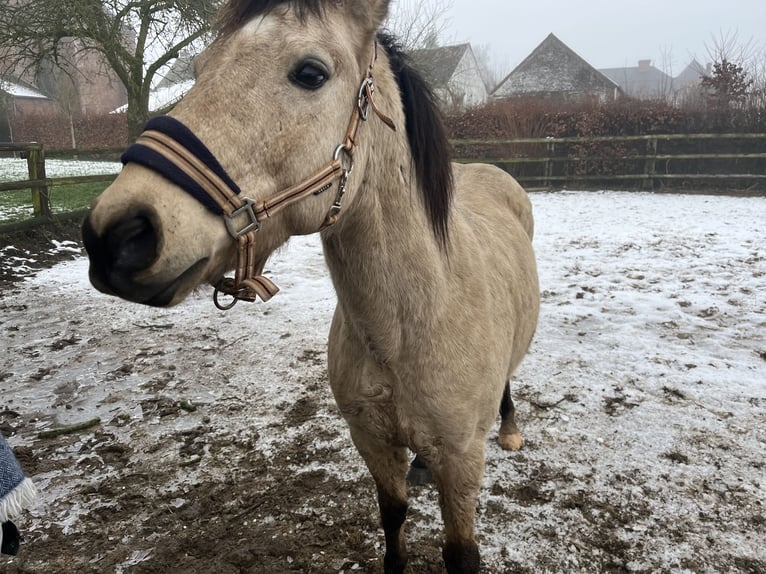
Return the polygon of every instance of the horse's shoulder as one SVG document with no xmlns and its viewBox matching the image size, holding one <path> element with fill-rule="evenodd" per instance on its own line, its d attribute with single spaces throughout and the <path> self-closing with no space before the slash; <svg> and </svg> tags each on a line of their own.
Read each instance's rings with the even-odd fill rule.
<svg viewBox="0 0 766 574">
<path fill-rule="evenodd" d="M 453 169 L 456 192 L 459 201 L 463 202 L 473 210 L 479 212 L 493 212 L 509 210 L 516 216 L 528 236 L 532 239 L 534 227 L 531 201 L 522 186 L 509 174 L 496 166 L 480 163 L 460 164 L 454 163 Z"/>
</svg>

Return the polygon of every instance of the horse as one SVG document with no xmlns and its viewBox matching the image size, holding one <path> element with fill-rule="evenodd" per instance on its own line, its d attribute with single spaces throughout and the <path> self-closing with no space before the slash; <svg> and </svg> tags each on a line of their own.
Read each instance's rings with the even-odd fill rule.
<svg viewBox="0 0 766 574">
<path fill-rule="evenodd" d="M 484 467 L 485 442 L 500 410 L 499 444 L 505 449 L 519 449 L 522 442 L 510 393 L 510 376 L 528 350 L 537 322 L 540 299 L 534 251 L 532 206 L 524 189 L 502 169 L 482 164 L 451 164 L 447 132 L 432 92 L 390 35 L 382 31 L 391 0 L 230 0 L 221 10 L 212 42 L 195 61 L 196 84 L 168 115 L 150 119 L 143 134 L 124 153 L 121 175 L 94 201 L 82 227 L 91 283 L 102 292 L 147 305 L 174 306 L 204 282 L 215 286 L 215 303 L 225 309 L 239 301 L 269 300 L 279 288 L 262 273 L 268 257 L 292 236 L 319 233 L 338 302 L 329 331 L 328 376 L 335 401 L 350 430 L 351 438 L 374 479 L 385 541 L 384 572 L 403 573 L 408 559 L 403 527 L 408 507 L 407 478 L 427 468 L 437 488 L 444 523 L 443 560 L 448 573 L 477 573 L 481 565 L 474 520 Z"/>
</svg>

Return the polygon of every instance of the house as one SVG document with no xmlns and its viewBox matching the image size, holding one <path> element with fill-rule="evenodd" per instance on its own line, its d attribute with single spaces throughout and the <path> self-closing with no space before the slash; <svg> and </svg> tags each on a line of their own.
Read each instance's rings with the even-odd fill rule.
<svg viewBox="0 0 766 574">
<path fill-rule="evenodd" d="M 700 94 L 701 81 L 703 77 L 712 75 L 712 64 L 708 63 L 705 67 L 694 58 L 679 75 L 674 78 L 674 93 L 675 101 L 683 102 Z"/>
<path fill-rule="evenodd" d="M 480 68 L 470 43 L 427 49 L 414 50 L 409 55 L 413 67 L 419 71 L 430 85 L 442 106 L 448 109 L 463 109 L 484 104 L 488 98 L 488 90 L 481 76 Z"/>
<path fill-rule="evenodd" d="M 194 80 L 194 70 L 193 66 L 195 54 L 187 50 L 182 50 L 178 56 L 159 82 L 156 87 L 158 89 L 166 88 Z"/>
<path fill-rule="evenodd" d="M 698 86 L 702 79 L 703 78 L 712 74 L 712 64 L 708 63 L 705 67 L 694 58 L 679 75 L 674 78 L 674 87 L 678 89 L 682 89 L 689 85 Z"/>
<path fill-rule="evenodd" d="M 621 90 L 616 83 L 597 70 L 554 35 L 551 33 L 499 84 L 492 94 L 493 98 L 499 99 L 521 97 L 530 97 L 571 101 L 580 101 L 595 100 L 601 102 L 613 101 L 621 96 Z"/>
<path fill-rule="evenodd" d="M 461 109 L 481 105 L 488 100 L 488 92 L 479 72 L 479 66 L 470 43 L 460 45 L 414 50 L 409 55 L 410 62 L 423 76 L 429 84 L 440 103 L 447 109 Z M 194 84 L 193 61 L 195 56 L 191 52 L 183 51 L 150 93 L 150 111 L 161 111 L 178 102 Z M 114 111 L 124 111 L 124 106 Z"/>
<path fill-rule="evenodd" d="M 155 112 L 165 111 L 177 103 L 191 88 L 195 82 L 193 63 L 196 55 L 184 49 L 169 69 L 151 92 L 149 106 L 150 111 Z"/>
<path fill-rule="evenodd" d="M 632 98 L 648 100 L 664 100 L 671 97 L 674 89 L 674 81 L 671 76 L 652 65 L 651 59 L 638 60 L 638 66 L 602 69 L 598 70 L 618 85 L 624 94 Z"/>
<path fill-rule="evenodd" d="M 153 113 L 165 113 L 182 99 L 195 83 L 193 68 L 194 55 L 187 51 L 182 51 L 149 94 L 149 111 Z M 112 110 L 112 113 L 126 113 L 128 105 L 126 104 Z"/>
<path fill-rule="evenodd" d="M 45 115 L 57 113 L 59 109 L 57 102 L 51 99 L 36 89 L 18 80 L 0 80 L 0 142 L 13 142 L 12 122 L 15 117 L 27 115 Z"/>
<path fill-rule="evenodd" d="M 20 81 L 6 80 L 0 79 L 0 98 L 3 102 L 7 102 L 9 107 L 12 107 L 15 113 L 30 114 L 38 112 L 42 112 L 46 113 L 52 110 L 57 103 L 38 90 Z"/>
<path fill-rule="evenodd" d="M 61 41 L 60 51 L 67 54 L 67 60 L 62 55 L 61 68 L 46 60 L 39 67 L 5 54 L 6 60 L 0 62 L 7 84 L 25 88 L 21 94 L 16 88 L 12 97 L 0 98 L 0 139 L 15 141 L 37 141 L 52 149 L 121 145 L 125 138 L 125 125 L 116 119 L 107 119 L 110 111 L 127 100 L 127 93 L 122 83 L 108 66 L 103 56 L 94 50 L 87 50 L 78 40 L 66 39 Z"/>
<path fill-rule="evenodd" d="M 82 41 L 72 39 L 72 43 L 70 60 L 76 73 L 70 74 L 77 96 L 79 115 L 103 115 L 108 113 L 116 107 L 127 102 L 127 91 L 122 82 L 107 63 L 103 55 L 95 50 L 83 49 Z"/>
<path fill-rule="evenodd" d="M 75 38 L 65 38 L 60 41 L 59 49 L 60 65 L 46 60 L 39 65 L 34 65 L 24 60 L 14 60 L 13 54 L 9 52 L 5 54 L 5 60 L 0 61 L 0 69 L 9 77 L 28 85 L 59 103 L 61 112 L 71 117 L 103 115 L 127 102 L 127 92 L 122 83 L 110 67 L 102 54 L 95 50 L 87 48 L 83 41 Z"/>
<path fill-rule="evenodd" d="M 685 100 L 697 93 L 702 78 L 710 73 L 710 64 L 706 68 L 694 59 L 675 78 L 651 65 L 651 60 L 639 60 L 637 66 L 633 67 L 600 69 L 600 71 L 619 85 L 623 92 L 628 96 L 639 99 L 657 99 L 675 103 Z"/>
<path fill-rule="evenodd" d="M 112 133 L 102 126 L 90 132 L 91 136 L 80 138 L 84 130 L 78 127 L 94 118 L 106 116 L 113 108 L 127 101 L 127 93 L 123 85 L 107 65 L 102 55 L 92 50 L 83 50 L 74 39 L 68 45 L 66 39 L 62 44 L 61 51 L 71 51 L 71 60 L 67 61 L 62 69 L 48 62 L 39 67 L 28 65 L 25 61 L 0 60 L 0 70 L 4 70 L 3 94 L 0 92 L 0 141 L 40 141 L 50 148 L 76 147 L 80 144 L 96 146 L 102 146 L 107 133 Z"/>
</svg>

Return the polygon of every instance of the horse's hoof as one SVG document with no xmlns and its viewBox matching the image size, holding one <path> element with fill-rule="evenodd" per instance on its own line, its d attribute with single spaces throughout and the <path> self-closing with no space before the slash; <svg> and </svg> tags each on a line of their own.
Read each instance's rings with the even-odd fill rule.
<svg viewBox="0 0 766 574">
<path fill-rule="evenodd" d="M 433 482 L 433 477 L 431 471 L 426 467 L 417 467 L 411 466 L 407 475 L 407 482 L 412 486 L 424 486 Z"/>
<path fill-rule="evenodd" d="M 395 555 L 391 555 L 387 552 L 384 558 L 384 574 L 403 574 L 406 570 L 406 566 L 408 560 L 406 556 Z"/>
<path fill-rule="evenodd" d="M 2 545 L 0 551 L 3 554 L 14 556 L 18 554 L 20 544 L 23 539 L 20 534 L 17 528 L 13 522 L 9 521 L 2 523 L 2 536 L 0 536 L 0 540 L 2 540 Z"/>
<path fill-rule="evenodd" d="M 499 435 L 497 441 L 500 447 L 505 450 L 513 451 L 517 451 L 521 449 L 523 445 L 523 440 L 521 435 L 518 431 L 517 433 L 501 434 Z"/>
</svg>

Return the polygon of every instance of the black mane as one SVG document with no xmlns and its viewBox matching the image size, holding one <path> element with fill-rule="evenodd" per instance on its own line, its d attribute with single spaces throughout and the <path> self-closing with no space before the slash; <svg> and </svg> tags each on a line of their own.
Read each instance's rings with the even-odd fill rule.
<svg viewBox="0 0 766 574">
<path fill-rule="evenodd" d="M 391 67 L 400 89 L 406 120 L 406 131 L 411 150 L 412 158 L 419 189 L 434 233 L 442 245 L 446 245 L 448 237 L 448 225 L 453 193 L 453 179 L 450 157 L 451 153 L 445 125 L 434 95 L 428 84 L 410 63 L 408 57 L 390 34 L 378 33 L 378 44 L 383 47 L 388 55 Z"/>
<path fill-rule="evenodd" d="M 418 185 L 433 232 L 440 243 L 445 247 L 448 239 L 448 225 L 453 193 L 453 178 L 450 160 L 450 149 L 446 129 L 433 92 L 425 80 L 412 66 L 403 50 L 391 34 L 380 32 L 377 37 L 379 45 L 387 52 L 392 71 L 400 88 L 406 120 L 406 132 L 411 150 L 413 165 Z M 227 35 L 237 30 L 255 16 L 266 14 L 280 6 L 293 7 L 302 18 L 310 14 L 321 17 L 327 5 L 340 0 L 230 0 L 220 12 L 217 27 L 219 35 Z"/>
</svg>

